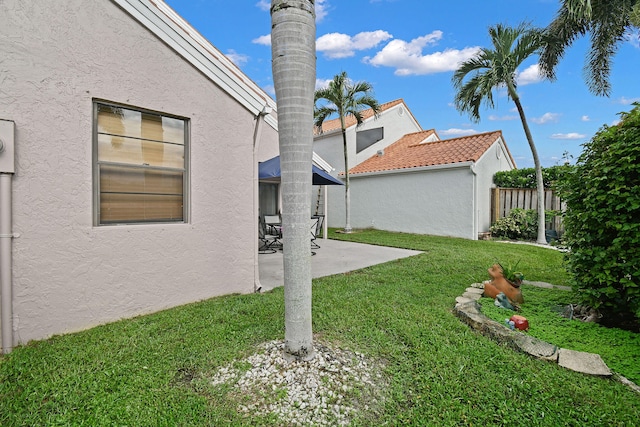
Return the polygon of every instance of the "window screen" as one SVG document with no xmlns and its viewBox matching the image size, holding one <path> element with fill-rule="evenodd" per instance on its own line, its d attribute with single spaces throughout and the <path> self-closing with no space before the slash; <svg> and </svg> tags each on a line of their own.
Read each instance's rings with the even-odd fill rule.
<svg viewBox="0 0 640 427">
<path fill-rule="evenodd" d="M 383 127 L 373 129 L 360 131 L 356 132 L 356 152 L 358 153 L 377 142 L 383 139 L 384 136 Z"/>
</svg>

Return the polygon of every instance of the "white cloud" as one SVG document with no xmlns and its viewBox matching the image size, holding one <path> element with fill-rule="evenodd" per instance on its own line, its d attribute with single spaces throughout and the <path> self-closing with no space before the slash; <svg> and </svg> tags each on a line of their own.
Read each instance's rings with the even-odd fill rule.
<svg viewBox="0 0 640 427">
<path fill-rule="evenodd" d="M 525 70 L 521 72 L 517 72 L 516 77 L 516 81 L 518 85 L 523 86 L 529 84 L 537 83 L 543 80 L 543 78 L 540 73 L 539 66 L 538 64 L 533 64 L 525 69 Z"/>
<path fill-rule="evenodd" d="M 328 3 L 326 3 L 326 0 L 316 0 L 315 5 L 316 18 L 316 22 L 320 22 L 327 16 L 328 12 Z M 270 11 L 271 1 L 269 0 L 259 0 L 256 4 L 257 7 L 264 11 Z"/>
<path fill-rule="evenodd" d="M 547 112 L 540 117 L 531 119 L 533 123 L 540 124 L 545 124 L 551 122 L 557 122 L 560 116 L 560 114 Z"/>
<path fill-rule="evenodd" d="M 426 46 L 433 45 L 442 38 L 442 31 L 436 30 L 431 33 L 408 42 L 398 39 L 392 40 L 372 58 L 365 58 L 365 62 L 375 66 L 385 66 L 397 68 L 394 74 L 403 76 L 410 75 L 423 75 L 456 70 L 460 63 L 472 57 L 479 51 L 480 47 L 468 47 L 461 50 L 451 49 L 424 55 L 422 51 Z"/>
<path fill-rule="evenodd" d="M 320 89 L 327 88 L 329 84 L 333 79 L 316 79 L 315 90 Z"/>
<path fill-rule="evenodd" d="M 316 42 L 316 51 L 323 52 L 326 57 L 333 59 L 350 57 L 355 55 L 355 51 L 365 50 L 375 47 L 380 43 L 394 37 L 386 31 L 378 30 L 376 31 L 359 33 L 352 37 L 346 34 L 338 33 L 332 33 L 326 34 L 318 38 Z"/>
<path fill-rule="evenodd" d="M 551 138 L 554 139 L 573 140 L 586 138 L 585 137 L 587 136 L 585 134 L 581 134 L 576 132 L 571 132 L 573 133 L 556 133 L 551 135 Z"/>
<path fill-rule="evenodd" d="M 626 41 L 636 48 L 640 48 L 640 30 L 638 29 L 628 29 L 625 34 L 624 36 L 624 40 Z"/>
<path fill-rule="evenodd" d="M 261 0 L 256 3 L 256 5 L 257 7 L 264 11 L 269 11 L 270 9 L 270 0 Z"/>
<path fill-rule="evenodd" d="M 625 105 L 629 105 L 635 102 L 640 102 L 640 98 L 636 97 L 637 98 L 630 98 L 622 97 L 618 99 L 618 101 L 619 103 Z"/>
<path fill-rule="evenodd" d="M 591 120 L 589 116 L 588 115 L 584 115 L 581 117 L 581 121 L 585 122 L 589 122 Z"/>
<path fill-rule="evenodd" d="M 442 130 L 438 130 L 437 133 L 442 136 L 464 136 L 476 134 L 479 132 L 473 129 L 469 129 L 449 128 L 451 129 Z"/>
<path fill-rule="evenodd" d="M 252 43 L 257 44 L 268 46 L 272 45 L 271 44 L 271 35 L 269 34 L 258 37 L 252 40 Z"/>
<path fill-rule="evenodd" d="M 315 5 L 316 18 L 316 22 L 320 22 L 321 21 L 327 16 L 328 12 L 328 2 L 327 4 L 325 0 L 316 0 Z"/>
<path fill-rule="evenodd" d="M 250 58 L 246 55 L 237 53 L 235 50 L 231 49 L 224 55 L 228 58 L 235 64 L 239 67 L 247 63 L 249 59 Z"/>
<path fill-rule="evenodd" d="M 518 116 L 512 115 L 498 116 L 494 115 L 490 115 L 489 117 L 488 115 L 488 119 L 492 121 L 506 121 L 515 120 L 519 118 Z"/>
</svg>

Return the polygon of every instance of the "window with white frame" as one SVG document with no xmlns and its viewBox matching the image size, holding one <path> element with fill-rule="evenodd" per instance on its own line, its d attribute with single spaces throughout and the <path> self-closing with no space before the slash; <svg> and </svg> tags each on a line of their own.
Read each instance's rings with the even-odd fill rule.
<svg viewBox="0 0 640 427">
<path fill-rule="evenodd" d="M 148 223 L 187 222 L 188 157 L 188 119 L 99 101 L 94 101 L 94 108 L 94 222 L 98 225 Z"/>
</svg>

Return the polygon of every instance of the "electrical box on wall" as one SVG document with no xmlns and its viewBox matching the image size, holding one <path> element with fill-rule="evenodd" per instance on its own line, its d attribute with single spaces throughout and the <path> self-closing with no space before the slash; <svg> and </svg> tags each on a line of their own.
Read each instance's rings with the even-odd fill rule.
<svg viewBox="0 0 640 427">
<path fill-rule="evenodd" d="M 15 139 L 14 134 L 15 122 L 8 120 L 0 119 L 0 173 L 15 173 Z"/>
</svg>

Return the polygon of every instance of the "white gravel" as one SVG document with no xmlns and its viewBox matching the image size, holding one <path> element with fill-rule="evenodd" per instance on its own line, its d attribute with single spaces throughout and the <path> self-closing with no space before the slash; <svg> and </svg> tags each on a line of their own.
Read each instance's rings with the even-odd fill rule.
<svg viewBox="0 0 640 427">
<path fill-rule="evenodd" d="M 249 415 L 275 415 L 283 425 L 326 426 L 348 426 L 354 414 L 361 412 L 374 413 L 381 405 L 385 381 L 381 371 L 382 364 L 368 359 L 362 354 L 340 349 L 333 349 L 316 341 L 314 345 L 316 356 L 310 361 L 299 361 L 287 362 L 283 356 L 284 343 L 278 340 L 261 345 L 256 353 L 242 360 L 220 368 L 211 381 L 212 385 L 229 385 L 232 389 L 232 393 L 238 402 L 238 410 Z"/>
</svg>

